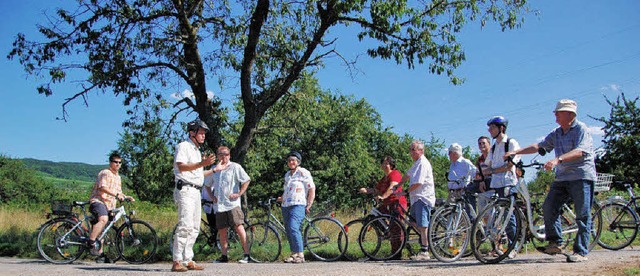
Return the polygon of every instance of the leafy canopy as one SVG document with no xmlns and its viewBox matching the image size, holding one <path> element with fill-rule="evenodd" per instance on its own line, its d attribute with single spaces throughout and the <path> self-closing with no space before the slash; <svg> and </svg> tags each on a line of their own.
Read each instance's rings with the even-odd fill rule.
<svg viewBox="0 0 640 276">
<path fill-rule="evenodd" d="M 337 42 L 344 35 L 340 29 L 354 30 L 362 43 L 358 46 L 371 57 L 393 60 L 410 68 L 425 64 L 429 73 L 446 74 L 452 83 L 459 84 L 462 80 L 453 72 L 465 59 L 463 48 L 456 36 L 469 22 L 479 22 L 481 26 L 495 21 L 503 31 L 520 26 L 523 14 L 527 12 L 526 0 L 421 1 L 329 0 L 312 1 L 248 0 L 231 1 L 191 0 L 77 0 L 77 4 L 69 10 L 59 9 L 38 27 L 44 41 L 29 40 L 24 34 L 18 34 L 8 57 L 17 59 L 28 73 L 46 79 L 38 88 L 38 92 L 45 95 L 56 93 L 57 84 L 75 82 L 78 88 L 63 104 L 63 119 L 66 119 L 65 104 L 77 99 L 85 100 L 88 93 L 112 93 L 123 98 L 123 105 L 138 105 L 153 97 L 163 104 L 168 104 L 167 94 L 186 87 L 193 92 L 194 98 L 184 98 L 175 103 L 171 122 L 182 112 L 195 113 L 211 127 L 212 131 L 206 141 L 213 148 L 222 142 L 222 130 L 227 124 L 219 97 L 207 97 L 207 90 L 212 88 L 211 82 L 217 82 L 221 91 L 238 90 L 243 112 L 240 132 L 233 149 L 233 158 L 242 164 L 263 117 L 279 100 L 289 93 L 295 82 L 305 73 L 312 73 L 323 66 L 327 58 L 340 58 L 352 70 L 357 62 L 341 54 Z"/>
</svg>

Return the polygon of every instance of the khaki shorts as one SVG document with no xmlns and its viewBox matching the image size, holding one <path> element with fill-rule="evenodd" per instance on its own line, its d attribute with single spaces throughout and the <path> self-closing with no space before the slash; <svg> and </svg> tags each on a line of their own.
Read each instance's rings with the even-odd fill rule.
<svg viewBox="0 0 640 276">
<path fill-rule="evenodd" d="M 230 227 L 234 227 L 237 225 L 242 225 L 244 222 L 244 215 L 240 207 L 235 208 L 225 212 L 220 212 L 215 214 L 216 224 L 216 229 L 222 229 Z"/>
</svg>

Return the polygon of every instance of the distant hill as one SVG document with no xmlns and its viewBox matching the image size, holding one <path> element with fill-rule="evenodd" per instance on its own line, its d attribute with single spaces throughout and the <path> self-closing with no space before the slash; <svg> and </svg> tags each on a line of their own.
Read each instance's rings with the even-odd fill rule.
<svg viewBox="0 0 640 276">
<path fill-rule="evenodd" d="M 96 177 L 100 170 L 108 167 L 108 165 L 92 165 L 84 163 L 72 162 L 56 162 L 44 160 L 40 160 L 28 158 L 20 159 L 27 167 L 33 169 L 42 173 L 46 176 L 63 179 L 83 181 L 84 182 L 95 182 Z"/>
</svg>

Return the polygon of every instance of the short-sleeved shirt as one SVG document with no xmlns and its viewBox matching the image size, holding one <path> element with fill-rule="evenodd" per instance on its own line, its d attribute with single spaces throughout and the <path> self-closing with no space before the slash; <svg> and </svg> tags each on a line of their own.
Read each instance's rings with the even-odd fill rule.
<svg viewBox="0 0 640 276">
<path fill-rule="evenodd" d="M 451 163 L 448 174 L 448 179 L 452 181 L 452 182 L 448 182 L 448 189 L 462 189 L 474 179 L 476 174 L 476 168 L 474 164 L 469 160 L 463 157 L 459 157 L 456 161 Z M 460 180 L 460 183 L 453 182 L 453 181 Z"/>
<path fill-rule="evenodd" d="M 595 182 L 596 174 L 594 158 L 593 141 L 591 136 L 587 131 L 587 126 L 583 123 L 575 120 L 566 134 L 560 126 L 546 136 L 544 140 L 537 145 L 548 151 L 554 150 L 556 157 L 560 156 L 575 149 L 579 149 L 584 153 L 581 158 L 571 161 L 565 161 L 555 167 L 556 181 L 590 180 Z"/>
<path fill-rule="evenodd" d="M 192 163 L 197 163 L 201 162 L 202 158 L 199 148 L 196 146 L 192 140 L 188 140 L 180 143 L 176 146 L 175 150 L 174 163 L 174 169 L 175 181 L 181 180 L 187 183 L 198 186 L 202 186 L 204 181 L 204 175 L 202 167 L 194 170 L 181 172 L 178 167 L 177 163 L 189 164 Z"/>
<path fill-rule="evenodd" d="M 101 190 L 103 187 L 112 192 L 118 193 L 122 193 L 121 186 L 121 178 L 119 174 L 113 172 L 109 169 L 103 169 L 98 175 L 91 194 L 90 202 L 100 202 L 104 203 L 108 210 L 112 210 L 116 207 L 117 199 L 112 195 L 106 193 Z"/>
<path fill-rule="evenodd" d="M 508 151 L 514 151 L 520 149 L 519 143 L 514 138 L 508 139 L 508 135 L 504 135 L 503 139 L 499 142 L 496 141 L 492 147 L 488 157 L 485 162 L 490 168 L 495 169 L 504 166 L 508 161 L 504 160 L 505 150 L 505 142 L 509 141 Z M 517 185 L 518 179 L 516 173 L 516 167 L 513 165 L 509 171 L 498 173 L 493 173 L 491 176 L 491 181 L 490 188 L 494 189 L 499 188 L 515 186 Z M 517 154 L 513 159 L 516 164 L 520 158 Z"/>
<path fill-rule="evenodd" d="M 282 207 L 287 207 L 297 205 L 307 205 L 307 197 L 309 189 L 315 189 L 315 185 L 312 177 L 310 173 L 306 168 L 298 167 L 292 175 L 290 170 L 286 172 L 284 178 L 284 190 L 282 198 Z"/>
<path fill-rule="evenodd" d="M 400 183 L 402 179 L 402 174 L 397 170 L 392 170 L 389 174 L 384 176 L 377 184 L 375 188 L 379 194 L 384 194 L 388 190 L 391 183 L 392 182 Z M 402 206 L 405 207 L 407 206 L 407 201 L 405 195 L 399 196 L 395 194 L 402 194 L 403 189 L 401 185 L 397 185 L 394 192 L 388 197 L 383 200 L 383 205 L 391 206 L 397 202 Z"/>
<path fill-rule="evenodd" d="M 419 159 L 416 160 L 412 166 L 407 172 L 406 174 L 409 178 L 410 183 L 410 187 L 417 184 L 421 184 L 420 187 L 410 192 L 410 199 L 411 205 L 418 201 L 422 201 L 432 207 L 435 206 L 435 197 L 434 180 L 433 176 L 432 167 L 430 163 L 423 154 Z"/>
<path fill-rule="evenodd" d="M 250 178 L 240 164 L 230 161 L 226 169 L 212 174 L 212 183 L 214 194 L 217 200 L 216 207 L 218 212 L 227 212 L 237 207 L 241 207 L 241 197 L 230 201 L 229 196 L 234 193 L 239 193 L 242 184 L 250 180 Z"/>
</svg>

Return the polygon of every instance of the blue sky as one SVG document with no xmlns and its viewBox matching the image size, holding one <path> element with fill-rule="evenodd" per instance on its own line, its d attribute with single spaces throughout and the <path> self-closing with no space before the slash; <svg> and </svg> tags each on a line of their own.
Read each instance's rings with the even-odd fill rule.
<svg viewBox="0 0 640 276">
<path fill-rule="evenodd" d="M 350 58 L 360 55 L 357 74 L 352 78 L 338 59 L 331 59 L 318 75 L 323 88 L 365 99 L 381 114 L 385 126 L 391 126 L 398 134 L 406 133 L 427 140 L 433 135 L 449 144 L 456 142 L 475 149 L 476 137 L 487 134 L 486 121 L 493 115 L 504 115 L 510 120 L 508 134 L 524 146 L 537 141 L 556 126 L 552 111 L 558 99 L 571 98 L 578 102 L 578 119 L 592 127 L 596 145 L 600 145 L 602 125 L 587 116 L 609 116 L 609 107 L 602 95 L 613 98 L 623 91 L 630 99 L 640 94 L 640 0 L 591 1 L 577 0 L 558 1 L 544 0 L 530 3 L 531 8 L 539 10 L 540 16 L 528 15 L 522 28 L 502 33 L 496 25 L 488 25 L 482 30 L 478 24 L 467 25 L 460 37 L 467 59 L 456 73 L 467 80 L 462 86 L 452 86 L 446 76 L 428 75 L 426 66 L 418 66 L 412 71 L 391 61 L 374 60 L 365 56 L 363 47 L 354 39 L 342 37 L 337 42 L 338 51 Z M 68 105 L 68 122 L 56 120 L 61 114 L 61 103 L 78 88 L 69 83 L 64 90 L 48 98 L 35 92 L 38 80 L 27 77 L 17 61 L 5 59 L 15 35 L 20 31 L 33 39 L 37 22 L 43 22 L 42 10 L 50 11 L 67 1 L 58 0 L 0 1 L 0 65 L 0 81 L 3 85 L 0 107 L 0 153 L 11 157 L 105 164 L 107 152 L 114 149 L 122 131 L 121 124 L 126 117 L 122 99 L 112 95 L 90 94 L 87 108 L 81 100 Z M 225 99 L 234 98 L 234 90 L 217 91 L 213 85 L 210 90 Z M 167 95 L 182 92 L 183 88 L 161 92 Z"/>
</svg>

